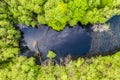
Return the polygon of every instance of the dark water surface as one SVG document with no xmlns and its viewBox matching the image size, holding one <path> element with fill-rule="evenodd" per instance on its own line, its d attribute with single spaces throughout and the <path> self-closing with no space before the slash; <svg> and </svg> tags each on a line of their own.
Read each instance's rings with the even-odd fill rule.
<svg viewBox="0 0 120 80">
<path fill-rule="evenodd" d="M 117 46 L 119 49 L 120 45 L 120 16 L 114 16 L 109 20 L 105 23 L 109 23 L 110 25 L 110 26 L 98 24 L 99 25 L 93 25 L 93 26 L 88 28 L 84 28 L 80 26 L 76 25 L 75 27 L 71 28 L 70 29 L 67 25 L 66 28 L 62 31 L 58 32 L 51 29 L 50 27 L 42 25 L 38 28 L 26 27 L 28 26 L 22 25 L 18 25 L 20 29 L 23 34 L 24 41 L 26 42 L 26 47 L 27 45 L 31 52 L 38 52 L 38 49 L 34 47 L 34 42 L 37 42 L 38 46 L 39 49 L 42 54 L 42 57 L 45 58 L 46 58 L 47 52 L 50 50 L 52 50 L 56 52 L 57 56 L 61 57 L 65 56 L 69 54 L 72 56 L 82 56 L 87 54 L 85 53 L 91 53 L 93 54 L 98 52 L 104 54 L 109 51 L 114 50 Z M 27 52 L 23 54 L 25 55 L 29 55 L 32 53 Z"/>
<path fill-rule="evenodd" d="M 111 26 L 108 27 L 110 28 L 102 32 L 98 31 L 94 31 L 90 32 L 90 34 L 92 38 L 91 47 L 89 53 L 90 51 L 93 55 L 96 51 L 97 52 L 104 54 L 107 52 L 111 51 L 115 52 L 113 51 L 117 48 L 118 49 L 120 49 L 120 16 L 115 16 L 113 17 L 109 20 L 105 23 L 107 23 Z M 102 30 L 102 27 L 101 28 Z"/>
</svg>

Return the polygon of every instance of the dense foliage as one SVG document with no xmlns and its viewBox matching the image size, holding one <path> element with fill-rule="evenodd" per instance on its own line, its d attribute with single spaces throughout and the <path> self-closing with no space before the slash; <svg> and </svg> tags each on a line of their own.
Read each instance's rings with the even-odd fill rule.
<svg viewBox="0 0 120 80">
<path fill-rule="evenodd" d="M 20 33 L 13 26 L 13 24 L 17 24 L 17 23 L 29 25 L 35 26 L 33 25 L 38 24 L 46 24 L 57 30 L 62 30 L 65 26 L 67 23 L 71 25 L 72 26 L 76 24 L 79 21 L 83 24 L 91 23 L 104 22 L 113 15 L 118 14 L 119 14 L 119 12 L 120 0 L 0 0 L 0 80 L 57 80 L 81 80 L 79 79 L 86 80 L 102 80 L 100 79 L 109 80 L 115 80 L 120 79 L 120 63 L 119 65 L 120 59 L 120 52 L 117 53 L 111 56 L 106 56 L 102 57 L 100 56 L 95 58 L 87 59 L 80 58 L 76 61 L 72 61 L 64 66 L 55 65 L 55 66 L 50 65 L 46 66 L 42 66 L 34 64 L 34 58 L 29 58 L 29 59 L 24 56 L 18 56 L 19 50 L 19 45 L 18 40 L 20 37 Z M 49 52 L 48 58 L 49 56 L 51 59 L 56 55 L 54 54 L 53 56 L 53 52 Z"/>
<path fill-rule="evenodd" d="M 120 0 L 1 0 L 0 7 L 0 11 L 1 15 L 0 17 L 7 17 L 7 19 L 14 22 L 15 23 L 25 24 L 34 26 L 36 24 L 46 24 L 56 30 L 61 30 L 66 26 L 64 25 L 68 24 L 71 26 L 76 25 L 79 20 L 82 24 L 95 23 L 102 23 L 109 19 L 112 16 L 116 14 L 119 14 L 120 12 L 119 5 L 120 7 Z"/>
<path fill-rule="evenodd" d="M 120 52 L 117 53 L 111 56 L 106 56 L 102 57 L 100 56 L 95 58 L 87 59 L 80 58 L 76 61 L 72 61 L 68 64 L 65 66 L 61 66 L 57 65 L 53 66 L 52 65 L 48 66 L 43 66 L 35 65 L 34 63 L 34 59 L 32 58 L 28 59 L 24 57 L 15 57 L 17 58 L 10 60 L 12 61 L 7 63 L 9 64 L 3 63 L 0 67 L 0 80 L 119 80 L 120 78 L 120 63 L 119 65 L 120 59 Z"/>
<path fill-rule="evenodd" d="M 3 61 L 9 59 L 7 58 L 11 58 L 14 57 L 17 53 L 18 55 L 19 50 L 18 39 L 20 37 L 19 32 L 14 29 L 16 28 L 13 28 L 13 27 L 9 21 L 5 20 L 0 20 L 0 64 L 2 60 Z"/>
</svg>

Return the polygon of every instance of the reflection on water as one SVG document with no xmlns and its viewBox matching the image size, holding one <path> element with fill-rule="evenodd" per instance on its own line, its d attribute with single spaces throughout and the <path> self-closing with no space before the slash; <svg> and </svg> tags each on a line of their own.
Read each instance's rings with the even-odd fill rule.
<svg viewBox="0 0 120 80">
<path fill-rule="evenodd" d="M 90 52 L 93 54 L 96 52 L 104 53 L 104 54 L 109 51 L 116 49 L 114 48 L 119 48 L 120 46 L 120 16 L 115 16 L 113 17 L 105 23 L 109 23 L 110 25 L 108 30 L 107 28 L 107 30 L 102 32 L 98 31 L 97 32 L 95 31 L 91 32 L 92 41 L 91 44 Z"/>
<path fill-rule="evenodd" d="M 59 57 L 65 56 L 69 54 L 73 56 L 81 56 L 86 54 L 87 53 L 91 53 L 93 54 L 97 52 L 106 54 L 105 53 L 114 49 L 117 47 L 120 47 L 120 16 L 114 16 L 114 17 L 110 19 L 110 20 L 106 22 L 111 24 L 109 25 L 111 26 L 101 25 L 95 25 L 91 27 L 87 28 L 83 28 L 80 26 L 76 25 L 75 27 L 71 28 L 70 28 L 67 26 L 63 31 L 59 32 L 53 30 L 47 26 L 42 25 L 38 28 L 26 27 L 28 26 L 22 25 L 18 25 L 20 29 L 23 33 L 24 40 L 29 49 L 33 52 L 38 52 L 39 49 L 42 54 L 43 54 L 43 58 L 45 58 L 47 54 L 48 50 L 52 50 L 56 52 Z M 35 48 L 34 43 L 36 40 L 37 42 L 38 48 Z M 31 53 L 27 51 L 26 54 L 28 55 Z"/>
<path fill-rule="evenodd" d="M 39 42 L 38 43 L 39 50 L 40 50 L 43 55 L 44 58 L 46 56 L 48 51 L 51 50 L 55 51 L 56 52 L 58 56 L 65 56 L 69 54 L 73 55 L 77 55 L 79 56 L 83 55 L 83 54 L 88 52 L 90 48 L 91 39 L 90 35 L 85 28 L 81 28 L 80 26 L 76 26 L 73 28 L 66 27 L 63 31 L 59 32 L 53 30 L 47 26 L 40 26 L 40 28 L 34 28 L 30 27 L 22 28 L 21 31 L 23 32 L 23 36 L 25 41 L 27 44 L 27 45 L 31 51 L 37 52 L 38 49 L 37 49 L 33 46 L 35 41 Z"/>
</svg>

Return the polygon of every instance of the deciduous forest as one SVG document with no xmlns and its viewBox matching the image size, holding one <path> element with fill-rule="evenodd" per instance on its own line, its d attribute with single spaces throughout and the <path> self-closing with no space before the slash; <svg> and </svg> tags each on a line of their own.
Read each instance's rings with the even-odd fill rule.
<svg viewBox="0 0 120 80">
<path fill-rule="evenodd" d="M 73 27 L 78 24 L 82 25 L 82 26 L 86 27 L 89 25 L 103 24 L 109 20 L 112 17 L 116 15 L 120 15 L 120 0 L 0 0 L 0 80 L 120 80 L 120 54 L 119 50 L 118 50 L 110 55 L 103 56 L 101 55 L 86 57 L 80 57 L 75 60 L 70 59 L 69 63 L 65 63 L 64 65 L 60 64 L 52 64 L 53 59 L 56 55 L 57 54 L 52 51 L 48 51 L 48 62 L 44 65 L 37 64 L 35 61 L 35 57 L 32 57 L 28 58 L 27 56 L 21 55 L 19 54 L 21 53 L 20 48 L 20 39 L 22 36 L 21 32 L 17 29 L 16 29 L 15 25 L 19 24 L 23 24 L 25 25 L 34 27 L 38 25 L 46 25 L 50 27 L 52 29 L 56 31 L 60 31 L 64 30 L 65 26 L 68 25 L 71 27 Z M 111 54 L 110 52 L 106 54 Z"/>
</svg>

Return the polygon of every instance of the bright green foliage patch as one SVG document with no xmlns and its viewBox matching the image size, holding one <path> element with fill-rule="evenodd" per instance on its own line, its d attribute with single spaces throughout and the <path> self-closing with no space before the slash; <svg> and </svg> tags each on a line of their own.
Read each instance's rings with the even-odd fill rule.
<svg viewBox="0 0 120 80">
<path fill-rule="evenodd" d="M 0 62 L 9 59 L 7 58 L 11 58 L 14 57 L 17 53 L 18 55 L 19 50 L 18 39 L 20 37 L 19 32 L 14 29 L 16 28 L 13 28 L 13 27 L 9 21 L 4 20 L 0 20 Z"/>
<path fill-rule="evenodd" d="M 35 67 L 34 60 L 33 58 L 29 59 L 26 58 L 22 56 L 21 57 L 17 57 L 12 60 L 10 61 L 12 62 L 7 63 L 7 65 L 4 63 L 0 68 L 0 80 L 38 80 L 36 79 L 39 71 L 38 66 L 36 66 Z"/>
<path fill-rule="evenodd" d="M 0 65 L 0 79 L 3 80 L 119 80 L 120 78 L 120 52 L 117 53 L 111 56 L 105 56 L 103 57 L 99 56 L 95 58 L 87 59 L 80 58 L 76 61 L 72 61 L 68 64 L 65 66 L 61 66 L 57 65 L 53 66 L 51 65 L 47 66 L 43 66 L 35 65 L 34 63 L 34 59 L 32 58 L 28 59 L 22 56 L 21 57 L 17 57 L 7 64 L 4 63 L 1 67 Z"/>
<path fill-rule="evenodd" d="M 51 59 L 55 58 L 56 56 L 56 54 L 52 51 L 48 51 L 47 57 Z"/>
<path fill-rule="evenodd" d="M 16 30 L 13 26 L 12 19 L 10 18 L 12 18 L 8 10 L 8 4 L 5 3 L 4 0 L 1 1 L 1 0 L 0 1 L 0 63 L 1 65 L 2 61 L 6 61 L 10 58 L 13 58 L 17 53 L 18 55 L 19 51 L 18 38 L 20 38 L 20 34 L 19 31 Z"/>
<path fill-rule="evenodd" d="M 120 2 L 119 0 L 8 0 L 2 0 L 0 4 L 0 12 L 2 13 L 0 16 L 1 17 L 7 17 L 8 20 L 13 21 L 13 23 L 16 23 L 30 25 L 35 26 L 35 24 L 46 24 L 56 30 L 63 30 L 66 24 L 68 24 L 71 26 L 73 26 L 77 24 L 77 22 L 80 22 L 85 25 L 89 23 L 93 24 L 96 23 L 103 23 L 107 20 L 112 16 L 116 14 L 120 14 L 120 8 L 119 10 Z"/>
</svg>

